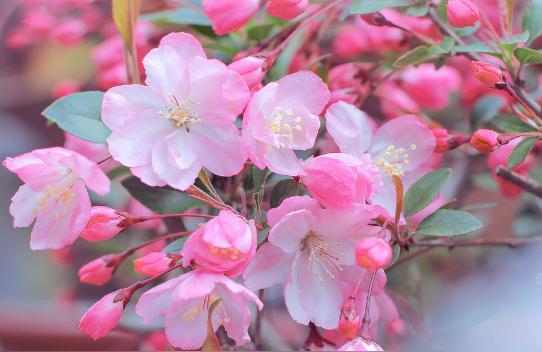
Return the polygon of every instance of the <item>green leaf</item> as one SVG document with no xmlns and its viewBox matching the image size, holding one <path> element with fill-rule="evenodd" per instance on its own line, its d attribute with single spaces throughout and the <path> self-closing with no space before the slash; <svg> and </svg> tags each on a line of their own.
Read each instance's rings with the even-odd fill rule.
<svg viewBox="0 0 542 352">
<path fill-rule="evenodd" d="M 467 37 L 472 35 L 480 28 L 480 24 L 479 22 L 472 26 L 461 28 L 453 28 L 457 35 L 461 37 Z"/>
<path fill-rule="evenodd" d="M 262 188 L 270 174 L 271 174 L 270 169 L 266 168 L 262 170 L 255 166 L 252 167 L 253 186 L 255 190 L 258 190 Z"/>
<path fill-rule="evenodd" d="M 122 184 L 134 198 L 141 202 L 143 205 L 157 213 L 162 214 L 175 214 L 183 212 L 189 209 L 195 208 L 203 206 L 203 203 L 190 197 L 184 192 L 168 187 L 155 187 L 149 186 L 141 182 L 137 177 L 132 176 L 123 180 Z"/>
<path fill-rule="evenodd" d="M 439 169 L 425 175 L 413 184 L 409 188 L 404 197 L 404 207 L 403 212 L 405 217 L 413 215 L 426 207 L 435 197 L 440 190 L 443 184 L 447 181 L 451 174 L 451 169 Z"/>
<path fill-rule="evenodd" d="M 520 120 L 514 115 L 497 115 L 491 122 L 498 128 L 503 131 L 508 132 L 520 133 L 525 132 L 531 132 L 536 131 L 535 128 L 524 122 Z"/>
<path fill-rule="evenodd" d="M 266 228 L 258 232 L 257 237 L 258 245 L 262 244 L 267 238 L 270 228 Z"/>
<path fill-rule="evenodd" d="M 542 0 L 531 0 L 524 13 L 522 24 L 522 29 L 529 32 L 529 43 L 532 43 L 536 38 L 542 34 L 542 23 L 541 19 L 542 9 Z"/>
<path fill-rule="evenodd" d="M 527 156 L 538 139 L 535 137 L 526 138 L 516 145 L 516 146 L 510 155 L 508 161 L 508 167 L 513 168 L 519 164 L 524 161 Z"/>
<path fill-rule="evenodd" d="M 396 262 L 400 255 L 401 249 L 401 247 L 396 243 L 392 245 L 392 257 L 388 265 L 387 265 L 385 269 L 386 269 L 390 267 Z"/>
<path fill-rule="evenodd" d="M 424 16 L 428 13 L 429 7 L 428 3 L 420 3 L 411 6 L 407 8 L 406 12 L 410 15 L 418 17 Z"/>
<path fill-rule="evenodd" d="M 464 234 L 480 229 L 482 227 L 482 223 L 475 217 L 469 213 L 456 210 L 440 209 L 423 220 L 416 230 L 417 233 L 430 236 L 452 236 Z"/>
<path fill-rule="evenodd" d="M 486 95 L 478 99 L 471 111 L 470 121 L 471 125 L 471 130 L 474 131 L 481 125 L 493 119 L 506 104 L 505 98 L 499 96 L 491 95 Z"/>
<path fill-rule="evenodd" d="M 96 143 L 105 143 L 107 138 L 111 133 L 108 127 L 102 122 L 101 117 L 102 102 L 104 93 L 96 91 L 89 91 L 71 94 L 63 97 L 55 101 L 45 109 L 42 113 L 47 119 L 56 123 L 63 130 L 75 136 L 88 141 Z"/>
<path fill-rule="evenodd" d="M 476 42 L 471 44 L 465 45 L 457 45 L 452 48 L 451 51 L 457 53 L 477 52 L 480 53 L 495 53 L 495 51 L 491 47 L 484 43 L 480 42 Z"/>
<path fill-rule="evenodd" d="M 542 51 L 535 50 L 528 48 L 518 48 L 514 50 L 514 54 L 517 59 L 521 62 L 525 64 L 542 64 Z"/>
<path fill-rule="evenodd" d="M 398 7 L 402 7 L 407 6 L 411 4 L 411 2 L 407 0 L 354 0 L 351 9 L 351 14 L 368 14 L 380 11 L 387 8 Z"/>
<path fill-rule="evenodd" d="M 280 181 L 276 184 L 271 192 L 269 201 L 272 208 L 279 206 L 283 200 L 289 197 L 299 195 L 300 187 L 299 183 L 292 179 L 286 179 Z"/>
<path fill-rule="evenodd" d="M 430 47 L 423 45 L 415 48 L 399 57 L 393 64 L 394 67 L 398 69 L 404 68 L 411 65 L 415 65 L 415 66 L 439 57 L 442 54 L 446 52 L 438 46 Z"/>
<path fill-rule="evenodd" d="M 447 9 L 447 0 L 441 0 L 443 1 L 439 1 L 436 11 L 437 16 L 446 24 L 448 24 Z"/>
<path fill-rule="evenodd" d="M 121 166 L 116 167 L 113 169 L 107 172 L 107 176 L 111 179 L 112 179 L 123 176 L 128 175 L 131 173 L 129 168 L 121 165 Z"/>
<path fill-rule="evenodd" d="M 113 0 L 112 5 L 113 19 L 124 42 L 126 48 L 131 48 L 134 35 L 134 31 L 135 23 L 139 14 L 141 2 L 141 0 Z"/>
<path fill-rule="evenodd" d="M 162 251 L 162 252 L 167 253 L 173 253 L 177 254 L 181 251 L 189 237 L 190 236 L 186 235 L 173 241 L 166 246 Z"/>
<path fill-rule="evenodd" d="M 172 10 L 161 11 L 147 14 L 141 16 L 141 19 L 147 21 L 160 25 L 189 25 L 210 26 L 212 21 L 207 17 L 203 11 L 197 11 L 193 9 L 185 7 L 179 7 L 179 8 Z"/>
<path fill-rule="evenodd" d="M 265 39 L 269 36 L 275 25 L 271 24 L 262 24 L 264 25 L 259 25 L 251 27 L 247 31 L 248 38 L 259 42 Z"/>
</svg>

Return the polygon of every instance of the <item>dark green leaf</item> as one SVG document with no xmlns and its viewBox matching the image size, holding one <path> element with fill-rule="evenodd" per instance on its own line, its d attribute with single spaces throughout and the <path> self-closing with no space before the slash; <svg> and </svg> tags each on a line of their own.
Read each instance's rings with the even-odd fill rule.
<svg viewBox="0 0 542 352">
<path fill-rule="evenodd" d="M 472 35 L 480 28 L 480 24 L 479 21 L 476 25 L 468 27 L 460 28 L 455 28 L 453 29 L 459 37 L 467 37 Z"/>
<path fill-rule="evenodd" d="M 247 30 L 247 34 L 250 39 L 260 42 L 268 37 L 275 26 L 272 24 L 262 24 L 264 25 L 260 25 L 254 26 L 252 27 Z"/>
<path fill-rule="evenodd" d="M 129 168 L 124 166 L 119 166 L 107 172 L 107 176 L 111 179 L 113 179 L 121 176 L 128 175 L 131 173 Z"/>
<path fill-rule="evenodd" d="M 476 42 L 471 44 L 465 45 L 457 45 L 452 48 L 451 49 L 452 52 L 463 53 L 469 52 L 490 53 L 495 53 L 495 50 L 490 47 L 486 44 L 481 42 Z"/>
<path fill-rule="evenodd" d="M 520 120 L 514 115 L 497 115 L 492 121 L 493 124 L 501 130 L 507 132 L 516 132 L 514 133 L 531 132 L 536 131 L 533 127 L 524 122 Z"/>
<path fill-rule="evenodd" d="M 439 1 L 436 11 L 437 16 L 446 24 L 448 24 L 447 9 L 447 0 L 442 0 L 444 1 Z"/>
<path fill-rule="evenodd" d="M 407 0 L 355 0 L 352 4 L 351 10 L 351 14 L 368 14 L 380 11 L 387 8 L 408 6 L 412 3 Z"/>
<path fill-rule="evenodd" d="M 143 205 L 159 214 L 175 214 L 183 212 L 189 209 L 203 206 L 203 203 L 190 197 L 184 192 L 168 187 L 151 187 L 141 182 L 137 177 L 132 176 L 122 181 L 123 185 L 133 197 L 142 203 Z"/>
<path fill-rule="evenodd" d="M 56 123 L 63 130 L 75 136 L 88 141 L 96 143 L 105 143 L 107 138 L 111 132 L 107 126 L 101 121 L 101 112 L 103 97 L 104 93 L 96 91 L 88 91 L 67 95 L 57 100 L 47 107 L 42 113 L 47 119 Z"/>
<path fill-rule="evenodd" d="M 280 181 L 276 184 L 271 192 L 270 197 L 270 204 L 272 208 L 279 206 L 283 200 L 289 197 L 298 195 L 300 190 L 299 183 L 291 179 L 286 179 Z"/>
<path fill-rule="evenodd" d="M 263 187 L 267 179 L 271 173 L 269 169 L 267 167 L 263 170 L 262 170 L 255 166 L 252 167 L 253 186 L 256 191 Z"/>
<path fill-rule="evenodd" d="M 168 244 L 162 251 L 162 252 L 167 253 L 173 253 L 178 254 L 182 249 L 186 241 L 187 241 L 189 237 L 188 235 L 177 239 Z"/>
<path fill-rule="evenodd" d="M 505 98 L 499 96 L 491 95 L 486 95 L 478 99 L 471 111 L 471 120 L 470 118 L 471 126 L 471 130 L 473 131 L 479 128 L 479 126 L 493 119 L 506 104 Z"/>
<path fill-rule="evenodd" d="M 528 48 L 518 48 L 514 50 L 514 54 L 519 61 L 525 64 L 542 64 L 542 51 L 535 50 Z"/>
<path fill-rule="evenodd" d="M 208 18 L 203 11 L 197 11 L 193 9 L 185 7 L 179 7 L 178 9 L 172 10 L 161 11 L 147 14 L 141 16 L 141 19 L 157 24 L 162 25 L 189 25 L 210 26 L 211 22 Z"/>
<path fill-rule="evenodd" d="M 531 0 L 524 13 L 522 24 L 522 29 L 529 32 L 529 43 L 532 43 L 538 36 L 542 34 L 542 23 L 541 19 L 542 9 L 542 0 Z"/>
<path fill-rule="evenodd" d="M 480 229 L 482 227 L 482 223 L 475 217 L 469 213 L 456 210 L 440 209 L 423 220 L 416 230 L 417 233 L 430 236 L 452 236 L 464 234 Z"/>
<path fill-rule="evenodd" d="M 409 188 L 404 197 L 404 207 L 403 212 L 405 217 L 413 215 L 426 207 L 435 197 L 440 190 L 443 184 L 447 181 L 451 174 L 451 169 L 438 169 L 423 176 Z"/>
<path fill-rule="evenodd" d="M 527 156 L 538 139 L 534 137 L 526 138 L 516 145 L 516 146 L 510 155 L 508 161 L 508 167 L 513 168 L 519 164 L 524 161 Z"/>
</svg>

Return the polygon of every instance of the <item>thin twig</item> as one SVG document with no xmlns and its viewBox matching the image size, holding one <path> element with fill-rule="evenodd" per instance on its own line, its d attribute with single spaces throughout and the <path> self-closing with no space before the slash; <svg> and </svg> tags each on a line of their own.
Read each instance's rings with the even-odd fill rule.
<svg viewBox="0 0 542 352">
<path fill-rule="evenodd" d="M 539 198 L 542 198 L 542 186 L 530 178 L 519 174 L 507 168 L 502 166 L 498 166 L 495 172 L 497 176 L 501 177 L 501 178 L 514 184 L 527 192 L 531 193 Z"/>
</svg>

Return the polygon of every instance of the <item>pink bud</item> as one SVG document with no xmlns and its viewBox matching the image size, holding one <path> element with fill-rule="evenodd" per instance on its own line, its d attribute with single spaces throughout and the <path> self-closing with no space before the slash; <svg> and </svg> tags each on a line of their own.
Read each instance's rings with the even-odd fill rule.
<svg viewBox="0 0 542 352">
<path fill-rule="evenodd" d="M 78 92 L 81 90 L 79 86 L 76 82 L 70 81 L 64 81 L 60 82 L 54 87 L 52 92 L 52 96 L 54 99 L 58 99 L 64 96 L 74 93 Z"/>
<path fill-rule="evenodd" d="M 437 153 L 441 153 L 445 152 L 449 150 L 448 139 L 449 135 L 448 130 L 447 130 L 443 128 L 435 128 L 431 130 L 436 141 L 435 151 Z"/>
<path fill-rule="evenodd" d="M 471 67 L 474 77 L 483 83 L 494 89 L 497 84 L 504 83 L 504 77 L 503 73 L 498 66 L 489 63 L 478 61 L 471 62 Z"/>
<path fill-rule="evenodd" d="M 79 328 L 83 333 L 90 336 L 93 340 L 97 340 L 105 336 L 117 326 L 123 312 L 123 301 L 113 302 L 114 299 L 118 292 L 118 291 L 107 294 L 95 303 L 84 315 L 80 321 Z"/>
<path fill-rule="evenodd" d="M 166 253 L 160 252 L 151 252 L 141 257 L 134 260 L 133 259 L 134 269 L 139 274 L 151 277 L 157 275 L 166 271 L 169 267 L 171 260 Z"/>
<path fill-rule="evenodd" d="M 222 35 L 238 29 L 251 19 L 251 17 L 256 14 L 259 8 L 259 0 L 245 0 L 241 1 L 235 0 L 203 0 L 204 13 L 210 18 L 214 30 L 218 35 Z"/>
<path fill-rule="evenodd" d="M 105 206 L 92 206 L 91 211 L 90 218 L 85 228 L 81 233 L 80 236 L 89 241 L 93 242 L 105 240 L 113 237 L 123 230 L 123 227 L 118 226 L 120 222 L 124 219 L 124 217 L 116 213 L 116 210 Z"/>
<path fill-rule="evenodd" d="M 267 8 L 267 12 L 271 15 L 285 20 L 289 20 L 294 18 L 300 15 L 305 11 L 309 4 L 309 0 L 270 0 L 269 4 Z"/>
<path fill-rule="evenodd" d="M 479 10 L 476 5 L 469 0 L 448 0 L 447 5 L 447 10 L 449 23 L 453 26 L 459 28 L 474 26 L 480 18 Z"/>
<path fill-rule="evenodd" d="M 374 271 L 384 268 L 389 264 L 392 256 L 392 249 L 388 242 L 380 238 L 374 237 L 366 237 L 359 240 L 356 246 L 356 261 L 359 266 L 366 269 Z"/>
<path fill-rule="evenodd" d="M 86 264 L 78 270 L 78 275 L 81 282 L 84 283 L 100 286 L 106 283 L 111 279 L 114 268 L 113 266 L 108 265 L 108 263 L 102 256 Z"/>
<path fill-rule="evenodd" d="M 261 82 L 265 75 L 265 73 L 262 68 L 265 62 L 265 59 L 253 56 L 249 56 L 238 60 L 231 63 L 228 67 L 239 73 L 243 78 L 247 84 L 251 91 L 259 89 L 261 85 Z"/>
<path fill-rule="evenodd" d="M 341 310 L 341 314 L 339 323 L 338 328 L 339 333 L 346 338 L 351 339 L 356 336 L 361 325 L 361 321 L 360 317 L 357 312 L 355 305 L 355 298 L 351 296 L 347 300 L 343 306 Z"/>
<path fill-rule="evenodd" d="M 492 130 L 484 129 L 478 129 L 472 136 L 470 140 L 470 144 L 480 153 L 489 153 L 493 151 L 497 148 L 499 144 L 498 139 L 498 133 Z"/>
</svg>

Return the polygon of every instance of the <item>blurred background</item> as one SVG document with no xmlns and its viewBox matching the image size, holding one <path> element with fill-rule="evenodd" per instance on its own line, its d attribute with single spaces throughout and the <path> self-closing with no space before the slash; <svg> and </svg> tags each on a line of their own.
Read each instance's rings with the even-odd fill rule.
<svg viewBox="0 0 542 352">
<path fill-rule="evenodd" d="M 390 337 L 385 333 L 376 341 L 392 350 L 542 350 L 542 257 L 538 245 L 519 248 L 476 248 L 436 249 L 390 271 L 388 278 L 388 289 L 408 327 L 405 336 Z M 110 18 L 110 1 L 57 0 L 29 1 L 1 0 L 0 8 L 0 159 L 44 147 L 64 145 L 66 138 L 60 129 L 47 123 L 40 113 L 56 98 L 80 90 L 105 90 L 126 81 L 122 52 L 122 45 Z M 79 332 L 77 326 L 82 313 L 96 300 L 117 288 L 126 286 L 138 279 L 128 265 L 103 288 L 79 284 L 77 273 L 79 266 L 104 253 L 120 250 L 130 243 L 163 230 L 161 223 L 128 231 L 117 238 L 97 245 L 80 240 L 67 250 L 31 252 L 28 245 L 30 228 L 14 229 L 8 210 L 10 199 L 21 184 L 16 176 L 0 167 L 0 348 L 7 350 L 158 350 L 167 348 L 163 335 L 152 327 L 143 327 L 128 309 L 121 328 L 102 340 L 94 342 Z M 448 186 L 447 193 L 478 216 L 485 224 L 482 236 L 494 238 L 541 235 L 540 201 L 527 194 L 509 199 L 502 194 L 486 169 L 484 159 L 478 156 L 464 157 L 464 153 L 457 151 L 446 160 L 457 176 Z M 267 307 L 263 330 L 269 345 L 279 349 L 300 348 L 308 334 L 307 328 L 292 322 L 284 308 L 279 287 L 266 292 Z M 110 197 L 94 199 L 97 204 L 108 204 L 142 213 L 149 212 L 131 198 L 117 182 Z M 167 26 L 160 29 L 142 24 L 138 29 L 138 50 L 140 57 L 157 43 Z M 143 12 L 163 11 L 165 2 L 143 0 Z M 99 147 L 91 152 L 98 157 L 103 151 Z M 531 172 L 540 175 L 539 168 Z"/>
</svg>

